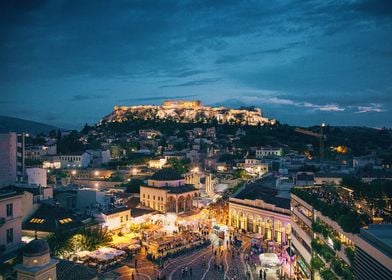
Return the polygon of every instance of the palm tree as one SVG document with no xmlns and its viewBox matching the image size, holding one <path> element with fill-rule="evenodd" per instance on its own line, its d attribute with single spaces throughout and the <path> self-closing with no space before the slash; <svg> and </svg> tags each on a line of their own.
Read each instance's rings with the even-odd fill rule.
<svg viewBox="0 0 392 280">
<path fill-rule="evenodd" d="M 80 245 L 83 250 L 90 250 L 88 251 L 96 250 L 99 246 L 103 246 L 106 245 L 112 241 L 112 235 L 106 227 L 105 228 L 101 227 L 93 227 L 89 228 L 84 228 L 81 233 Z"/>
</svg>

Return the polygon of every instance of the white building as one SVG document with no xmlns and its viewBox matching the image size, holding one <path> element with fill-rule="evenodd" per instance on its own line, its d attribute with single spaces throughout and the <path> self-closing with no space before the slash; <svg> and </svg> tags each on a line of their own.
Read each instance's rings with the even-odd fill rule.
<svg viewBox="0 0 392 280">
<path fill-rule="evenodd" d="M 4 256 L 10 252 L 18 249 L 21 244 L 21 238 L 22 216 L 22 199 L 24 193 L 6 189 L 2 189 L 4 190 L 0 190 L 0 257 Z"/>
<path fill-rule="evenodd" d="M 54 157 L 53 161 L 60 161 L 62 169 L 63 168 L 87 168 L 91 163 L 93 158 L 91 154 L 87 152 L 82 153 L 84 154 L 65 155 L 61 155 Z"/>
<path fill-rule="evenodd" d="M 87 208 L 87 207 L 92 208 L 93 208 L 97 206 L 101 206 L 103 208 L 107 208 L 110 201 L 109 197 L 107 196 L 105 192 L 98 191 L 98 190 L 90 188 L 85 188 L 81 189 L 78 189 L 77 192 L 77 199 L 76 197 L 77 208 L 83 210 Z"/>
<path fill-rule="evenodd" d="M 261 147 L 260 149 L 256 149 L 256 158 L 261 158 L 269 156 L 282 156 L 283 153 L 282 148 L 272 147 Z"/>
<path fill-rule="evenodd" d="M 94 215 L 97 220 L 105 227 L 106 227 L 110 230 L 116 230 L 129 229 L 131 218 L 131 214 L 130 209 L 124 206 L 122 207 L 115 208 L 105 211 L 104 211 Z"/>
<path fill-rule="evenodd" d="M 31 185 L 35 185 L 43 187 L 47 187 L 47 172 L 45 169 L 41 168 L 28 168 L 27 167 L 26 172 L 28 179 L 28 184 Z"/>
</svg>

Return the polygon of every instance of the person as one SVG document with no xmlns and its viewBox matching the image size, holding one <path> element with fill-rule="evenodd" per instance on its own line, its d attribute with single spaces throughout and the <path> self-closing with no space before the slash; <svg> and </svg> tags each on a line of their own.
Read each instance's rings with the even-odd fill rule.
<svg viewBox="0 0 392 280">
<path fill-rule="evenodd" d="M 131 276 L 132 280 L 135 280 L 135 277 L 133 273 L 132 274 Z"/>
<path fill-rule="evenodd" d="M 137 260 L 136 258 L 134 262 L 135 266 L 135 269 L 137 269 Z"/>
<path fill-rule="evenodd" d="M 266 272 L 265 269 L 263 275 L 265 280 L 266 280 Z"/>
<path fill-rule="evenodd" d="M 259 274 L 259 280 L 262 280 L 263 278 L 263 271 L 264 270 L 260 269 Z"/>
</svg>

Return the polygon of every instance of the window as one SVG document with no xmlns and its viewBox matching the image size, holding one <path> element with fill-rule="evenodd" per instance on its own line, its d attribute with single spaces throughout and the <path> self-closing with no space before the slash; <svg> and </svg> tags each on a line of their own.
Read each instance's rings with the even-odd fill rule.
<svg viewBox="0 0 392 280">
<path fill-rule="evenodd" d="M 72 219 L 70 218 L 63 218 L 65 219 L 61 219 L 58 221 L 62 224 L 64 224 L 72 222 Z"/>
<path fill-rule="evenodd" d="M 13 228 L 8 229 L 6 230 L 6 234 L 7 244 L 12 243 L 13 243 Z"/>
<path fill-rule="evenodd" d="M 155 200 L 155 194 L 153 197 L 153 200 Z"/>
<path fill-rule="evenodd" d="M 121 216 L 120 219 L 120 223 L 123 223 L 123 216 Z"/>
<path fill-rule="evenodd" d="M 128 215 L 126 215 L 126 221 L 128 221 Z"/>
<path fill-rule="evenodd" d="M 145 198 L 145 194 L 143 194 L 143 198 Z"/>
<path fill-rule="evenodd" d="M 13 216 L 13 204 L 11 203 L 6 205 L 6 209 L 7 217 L 12 216 Z"/>
</svg>

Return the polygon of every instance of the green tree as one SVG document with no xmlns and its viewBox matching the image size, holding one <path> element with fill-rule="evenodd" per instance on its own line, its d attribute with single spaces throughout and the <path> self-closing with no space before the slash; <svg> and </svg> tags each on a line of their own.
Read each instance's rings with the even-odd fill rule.
<svg viewBox="0 0 392 280">
<path fill-rule="evenodd" d="M 126 192 L 129 193 L 139 193 L 140 191 L 140 185 L 141 187 L 144 183 L 144 181 L 140 179 L 130 179 L 132 180 L 128 183 L 121 185 L 126 187 Z"/>
<path fill-rule="evenodd" d="M 81 232 L 80 245 L 83 250 L 87 250 L 91 251 L 95 250 L 100 246 L 104 246 L 109 244 L 112 240 L 112 235 L 108 230 L 107 228 L 99 227 L 93 227 L 89 228 L 84 228 Z"/>
<path fill-rule="evenodd" d="M 57 256 L 66 256 L 69 252 L 73 251 L 73 248 L 71 240 L 71 234 L 69 233 L 58 231 L 59 232 L 51 233 L 46 239 L 47 241 L 51 251 L 52 255 Z"/>
</svg>

